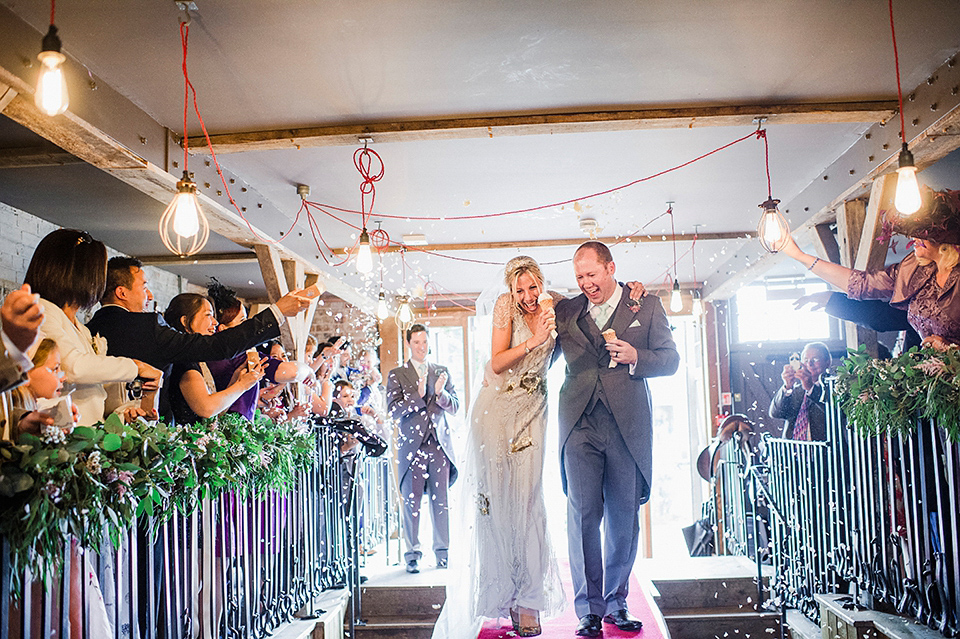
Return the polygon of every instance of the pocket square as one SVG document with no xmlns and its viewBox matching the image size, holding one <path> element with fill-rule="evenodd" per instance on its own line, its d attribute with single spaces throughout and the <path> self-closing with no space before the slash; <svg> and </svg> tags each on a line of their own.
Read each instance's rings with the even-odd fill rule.
<svg viewBox="0 0 960 639">
<path fill-rule="evenodd" d="M 640 328 L 641 326 L 639 320 L 635 320 L 628 326 L 628 330 L 630 328 Z"/>
</svg>

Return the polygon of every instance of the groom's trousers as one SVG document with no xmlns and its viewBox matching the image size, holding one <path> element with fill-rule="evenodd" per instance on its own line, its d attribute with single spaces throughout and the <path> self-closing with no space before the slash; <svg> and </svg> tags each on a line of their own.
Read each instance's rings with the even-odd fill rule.
<svg viewBox="0 0 960 639">
<path fill-rule="evenodd" d="M 602 401 L 597 401 L 590 411 L 581 416 L 564 445 L 563 460 L 567 482 L 569 555 L 577 615 L 595 614 L 601 616 L 625 608 L 630 574 L 637 555 L 641 498 L 646 492 L 646 483 L 626 445 L 612 415 Z M 603 528 L 603 538 L 601 542 L 601 524 Z"/>
</svg>

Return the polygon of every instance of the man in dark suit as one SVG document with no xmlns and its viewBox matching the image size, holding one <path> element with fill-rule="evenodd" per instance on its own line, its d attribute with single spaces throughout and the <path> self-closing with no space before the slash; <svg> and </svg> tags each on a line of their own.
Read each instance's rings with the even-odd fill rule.
<svg viewBox="0 0 960 639">
<path fill-rule="evenodd" d="M 782 373 L 783 385 L 774 396 L 769 407 L 769 414 L 771 418 L 787 420 L 782 434 L 783 438 L 804 441 L 826 441 L 826 419 L 825 398 L 822 377 L 831 364 L 831 355 L 826 345 L 820 342 L 811 342 L 804 347 L 799 362 L 785 364 Z"/>
<path fill-rule="evenodd" d="M 433 547 L 438 568 L 447 568 L 449 537 L 448 504 L 447 492 L 457 476 L 450 433 L 446 416 L 455 414 L 459 406 L 459 401 L 446 367 L 426 361 L 428 351 L 427 328 L 420 324 L 413 324 L 405 333 L 411 357 L 404 366 L 393 369 L 388 375 L 387 400 L 389 413 L 397 423 L 396 449 L 406 551 L 404 555 L 407 572 L 419 573 L 418 562 L 422 556 L 419 540 L 419 514 L 422 498 L 425 492 L 429 495 L 434 533 Z"/>
<path fill-rule="evenodd" d="M 679 356 L 659 297 L 648 295 L 632 310 L 620 284 L 614 279 L 615 265 L 607 245 L 593 241 L 583 244 L 574 255 L 574 269 L 581 295 L 559 302 L 556 307 L 558 342 L 566 363 L 566 378 L 559 397 L 561 476 L 568 499 L 568 541 L 579 636 L 598 637 L 602 632 L 601 620 L 629 632 L 639 631 L 643 625 L 626 608 L 629 576 L 638 551 L 639 507 L 649 499 L 652 459 L 652 407 L 646 377 L 672 375 L 678 368 Z M 605 536 L 601 545 L 601 523 Z"/>
<path fill-rule="evenodd" d="M 291 293 L 283 297 L 274 305 L 235 327 L 221 331 L 211 336 L 193 333 L 183 333 L 170 327 L 159 313 L 146 312 L 147 304 L 153 300 L 141 262 L 135 258 L 115 257 L 109 261 L 106 290 L 99 309 L 87 325 L 93 335 L 101 335 L 107 339 L 109 355 L 136 358 L 164 371 L 164 379 L 169 379 L 173 363 L 210 361 L 227 359 L 268 340 L 279 336 L 281 323 L 289 316 L 294 316 L 309 305 L 309 300 Z M 159 409 L 160 415 L 172 423 L 173 416 L 169 401 L 169 389 L 165 386 L 161 388 Z"/>
</svg>

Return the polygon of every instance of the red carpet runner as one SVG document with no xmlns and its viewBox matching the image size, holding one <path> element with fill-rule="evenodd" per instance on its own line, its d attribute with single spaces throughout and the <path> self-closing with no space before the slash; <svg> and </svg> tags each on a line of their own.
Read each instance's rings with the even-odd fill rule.
<svg viewBox="0 0 960 639">
<path fill-rule="evenodd" d="M 622 632 L 612 624 L 603 624 L 603 638 L 613 639 L 634 637 L 640 639 L 666 639 L 661 631 L 651 603 L 634 576 L 631 576 L 630 592 L 627 603 L 629 611 L 643 622 L 643 629 L 637 633 Z M 560 566 L 564 590 L 568 598 L 567 608 L 560 616 L 542 624 L 541 639 L 576 639 L 575 631 L 578 624 L 578 619 L 573 607 L 573 590 L 571 582 L 569 566 L 563 561 Z M 477 639 L 513 639 L 516 635 L 509 620 L 487 621 Z"/>
</svg>

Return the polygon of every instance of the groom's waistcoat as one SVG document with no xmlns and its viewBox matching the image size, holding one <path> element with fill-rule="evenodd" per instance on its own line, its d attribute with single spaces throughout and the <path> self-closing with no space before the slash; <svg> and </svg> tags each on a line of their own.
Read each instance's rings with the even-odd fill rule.
<svg viewBox="0 0 960 639">
<path fill-rule="evenodd" d="M 561 300 L 556 306 L 558 343 L 566 362 L 566 377 L 559 396 L 558 413 L 560 428 L 561 456 L 567 439 L 581 417 L 594 409 L 600 401 L 612 414 L 625 443 L 649 485 L 652 467 L 652 407 L 646 377 L 672 375 L 679 367 L 679 357 L 665 313 L 658 297 L 654 295 L 643 297 L 635 311 L 627 306 L 628 296 L 624 294 L 604 328 L 614 328 L 618 338 L 628 342 L 637 350 L 638 359 L 632 376 L 627 365 L 621 364 L 609 369 L 609 359 L 601 332 L 588 312 L 586 296 L 582 295 L 568 300 Z"/>
</svg>

